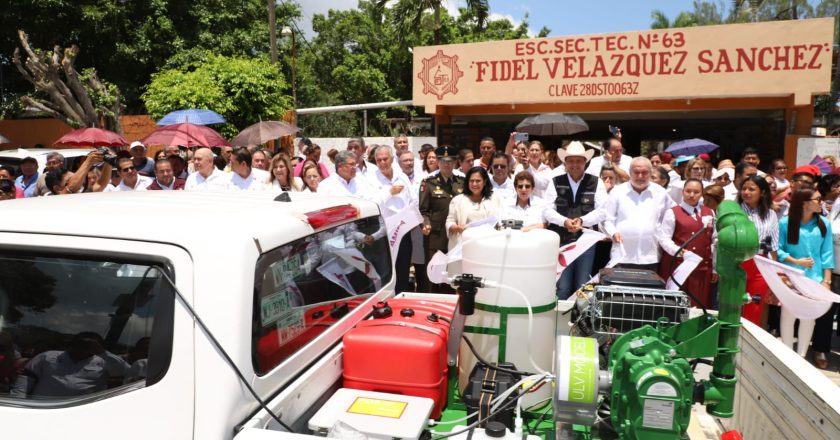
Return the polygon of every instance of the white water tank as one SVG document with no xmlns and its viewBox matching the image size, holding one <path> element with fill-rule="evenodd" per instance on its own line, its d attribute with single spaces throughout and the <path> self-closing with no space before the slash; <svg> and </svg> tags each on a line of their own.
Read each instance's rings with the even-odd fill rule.
<svg viewBox="0 0 840 440">
<path fill-rule="evenodd" d="M 501 285 L 497 288 L 481 288 L 477 293 L 475 314 L 467 317 L 464 335 L 470 339 L 482 358 L 489 362 L 513 362 L 520 371 L 537 372 L 530 359 L 534 360 L 540 370 L 552 372 L 556 325 L 556 298 L 555 278 L 560 239 L 556 233 L 542 229 L 525 232 L 507 229 L 499 231 L 489 228 L 466 229 L 463 236 L 463 250 L 462 271 Z M 476 359 L 463 340 L 460 347 L 459 382 L 463 392 Z M 524 398 L 525 407 L 551 397 L 551 386 L 546 385 Z M 532 332 L 529 339 L 527 304 L 531 306 L 533 313 Z M 509 286 L 521 292 L 525 298 L 505 286 Z"/>
</svg>

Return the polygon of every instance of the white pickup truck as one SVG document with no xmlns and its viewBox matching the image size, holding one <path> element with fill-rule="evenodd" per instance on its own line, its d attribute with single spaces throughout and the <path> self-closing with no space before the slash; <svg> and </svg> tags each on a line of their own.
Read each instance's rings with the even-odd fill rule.
<svg viewBox="0 0 840 440">
<path fill-rule="evenodd" d="M 375 204 L 358 199 L 292 195 L 293 202 L 276 201 L 274 193 L 234 194 L 167 192 L 143 192 L 127 194 L 87 194 L 3 202 L 0 208 L 0 429 L 3 438 L 156 439 L 275 439 L 312 438 L 307 422 L 340 385 L 342 375 L 342 336 L 370 313 L 371 305 L 393 295 L 392 263 L 383 221 Z M 840 438 L 839 394 L 803 360 L 782 353 L 781 344 L 749 325 L 742 332 L 743 355 L 739 360 L 740 385 L 733 427 L 750 439 Z M 707 415 L 691 437 L 702 438 L 718 424 Z M 354 265 L 341 255 L 345 248 L 362 254 L 368 265 Z M 411 368 L 409 362 L 393 368 Z"/>
<path fill-rule="evenodd" d="M 377 205 L 356 199 L 312 198 L 291 203 L 272 200 L 277 194 L 207 194 L 176 192 L 141 192 L 115 197 L 111 194 L 74 195 L 3 202 L 0 214 L 0 419 L 4 438 L 102 438 L 143 439 L 155 438 L 202 439 L 233 438 L 238 427 L 259 410 L 259 404 L 222 354 L 224 350 L 260 399 L 268 401 L 333 347 L 353 324 L 368 314 L 370 306 L 361 302 L 386 298 L 393 283 L 387 239 L 363 240 L 382 227 Z M 346 279 L 358 295 L 352 296 L 316 269 L 334 249 L 356 246 L 375 266 L 380 279 L 375 281 L 358 270 Z"/>
</svg>

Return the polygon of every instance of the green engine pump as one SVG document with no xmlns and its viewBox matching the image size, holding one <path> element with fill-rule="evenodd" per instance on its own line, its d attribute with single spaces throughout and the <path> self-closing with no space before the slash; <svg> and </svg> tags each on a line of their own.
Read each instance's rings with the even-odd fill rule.
<svg viewBox="0 0 840 440">
<path fill-rule="evenodd" d="M 742 305 L 745 301 L 745 273 L 738 265 L 754 255 L 758 247 L 757 230 L 735 202 L 724 202 L 719 206 L 716 226 L 718 233 L 717 270 L 720 276 L 719 295 L 719 311 L 717 317 L 705 314 L 672 326 L 666 326 L 667 318 L 660 319 L 655 326 L 647 325 L 628 331 L 613 342 L 607 356 L 606 369 L 602 371 L 597 339 L 588 337 L 558 336 L 556 350 L 556 386 L 553 400 L 555 421 L 566 426 L 570 425 L 593 426 L 600 418 L 608 420 L 614 434 L 623 439 L 667 440 L 685 438 L 693 403 L 703 403 L 710 414 L 720 417 L 732 417 L 735 388 L 735 361 Z M 690 359 L 713 358 L 713 370 L 708 380 L 695 381 Z"/>
</svg>

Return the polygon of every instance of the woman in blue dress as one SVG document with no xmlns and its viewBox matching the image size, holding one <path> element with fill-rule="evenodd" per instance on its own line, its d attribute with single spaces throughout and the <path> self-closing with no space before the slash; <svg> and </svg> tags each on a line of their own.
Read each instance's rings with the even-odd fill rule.
<svg viewBox="0 0 840 440">
<path fill-rule="evenodd" d="M 809 188 L 800 188 L 795 191 L 791 200 L 788 216 L 779 221 L 779 239 L 778 260 L 790 266 L 803 270 L 806 276 L 822 284 L 829 290 L 831 286 L 831 275 L 834 264 L 833 243 L 831 225 L 822 214 L 821 197 L 819 193 Z M 815 320 L 800 319 L 797 351 L 800 356 L 805 357 L 814 330 Z M 782 341 L 791 348 L 793 348 L 795 318 L 782 303 L 781 320 L 780 324 Z"/>
</svg>

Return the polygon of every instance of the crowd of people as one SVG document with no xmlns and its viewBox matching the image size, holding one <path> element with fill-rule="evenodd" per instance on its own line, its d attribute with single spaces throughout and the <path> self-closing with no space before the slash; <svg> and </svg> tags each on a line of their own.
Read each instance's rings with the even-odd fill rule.
<svg viewBox="0 0 840 440">
<path fill-rule="evenodd" d="M 833 170 L 826 174 L 811 164 L 791 170 L 782 158 L 771 161 L 769 169 L 762 170 L 759 151 L 747 147 L 736 161 L 707 154 L 675 157 L 665 152 L 636 157 L 625 155 L 619 131 L 602 142 L 600 155 L 576 140 L 556 150 L 547 149 L 539 140 L 519 141 L 515 132 L 500 149 L 490 136 L 481 140 L 477 151 L 425 144 L 412 153 L 406 135 L 395 136 L 392 145 L 366 145 L 364 138 L 352 138 L 342 151 L 330 150 L 325 161 L 320 147 L 303 137 L 293 155 L 272 152 L 258 147 L 185 149 L 170 145 L 150 159 L 145 146 L 137 141 L 113 157 L 102 151 L 92 152 L 75 171 L 64 170 L 60 153 L 49 155 L 46 170 L 39 172 L 35 158 L 23 159 L 18 176 L 11 168 L 0 168 L 0 199 L 91 192 L 112 192 L 151 190 L 228 190 L 237 191 L 276 190 L 359 197 L 378 203 L 385 218 L 415 205 L 424 220 L 400 242 L 395 264 L 396 292 L 408 290 L 413 272 L 418 291 L 445 292 L 449 287 L 428 281 L 425 266 L 436 252 L 454 249 L 468 225 L 488 219 L 517 222 L 524 231 L 545 227 L 558 233 L 562 246 L 576 241 L 587 227 L 603 232 L 608 238 L 589 249 L 565 268 L 555 286 L 558 299 L 568 298 L 610 261 L 621 267 L 652 270 L 666 280 L 688 251 L 703 259 L 682 286 L 692 293 L 693 305 L 713 309 L 717 306 L 714 217 L 722 200 L 736 201 L 759 230 L 760 254 L 806 271 L 807 276 L 840 294 L 840 252 L 840 209 L 833 207 L 840 202 L 840 171 L 834 157 L 825 157 Z M 798 320 L 778 301 L 751 260 L 742 264 L 747 274 L 747 292 L 753 300 L 744 306 L 744 317 L 778 335 L 794 349 L 794 321 L 799 321 L 797 350 L 803 357 L 811 345 L 816 366 L 826 369 L 837 305 L 816 321 Z"/>
</svg>

